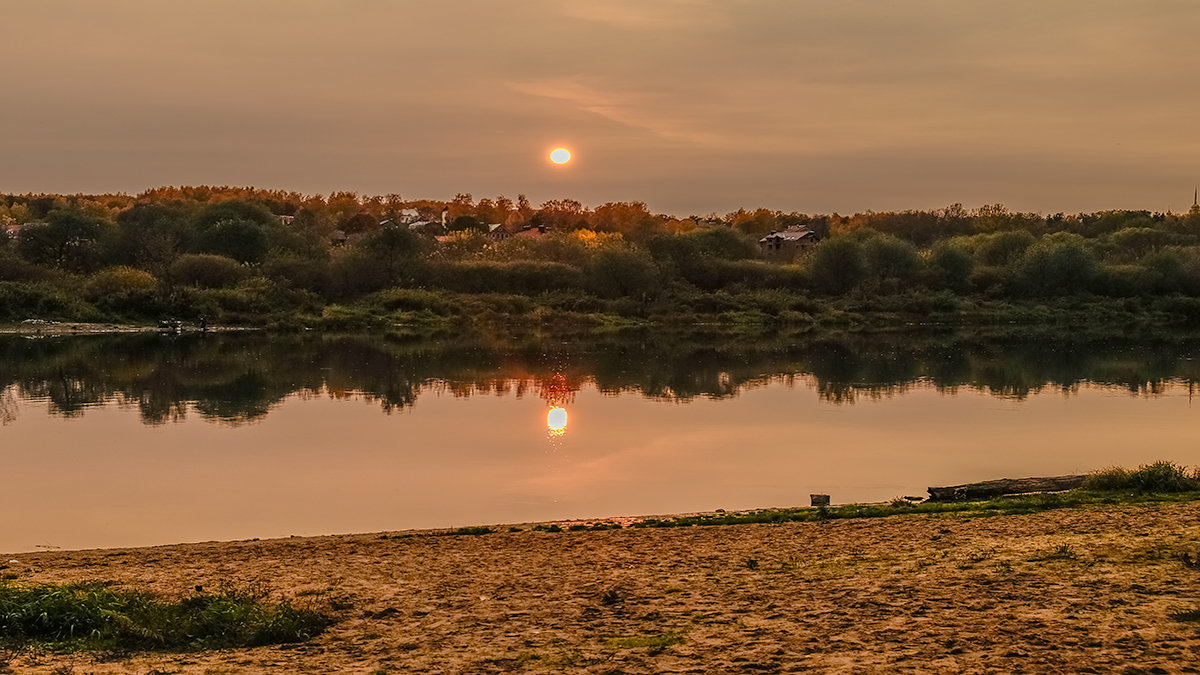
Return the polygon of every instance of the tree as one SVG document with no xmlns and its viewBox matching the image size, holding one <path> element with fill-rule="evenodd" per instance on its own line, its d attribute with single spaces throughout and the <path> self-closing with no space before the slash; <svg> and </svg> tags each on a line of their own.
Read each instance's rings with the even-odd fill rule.
<svg viewBox="0 0 1200 675">
<path fill-rule="evenodd" d="M 1054 235 L 1047 235 L 1027 250 L 1020 264 L 1020 277 L 1025 287 L 1034 294 L 1049 295 L 1070 294 L 1086 290 L 1097 272 L 1098 267 L 1095 253 L 1081 236 L 1065 233 L 1059 233 Z"/>
<path fill-rule="evenodd" d="M 867 263 L 860 244 L 851 238 L 830 238 L 817 246 L 809 265 L 810 277 L 815 288 L 820 291 L 833 294 L 844 293 L 863 281 L 867 273 Z"/>
<path fill-rule="evenodd" d="M 58 209 L 50 212 L 44 225 L 27 225 L 18 233 L 17 252 L 25 259 L 31 262 L 79 271 L 95 263 L 101 254 L 97 242 L 104 224 L 100 219 L 77 210 L 69 209 Z"/>
<path fill-rule="evenodd" d="M 890 235 L 880 235 L 868 239 L 863 246 L 863 250 L 870 275 L 881 280 L 892 279 L 903 282 L 912 281 L 921 269 L 921 260 L 914 246 L 907 242 Z"/>
<path fill-rule="evenodd" d="M 118 214 L 115 234 L 108 243 L 106 257 L 111 261 L 157 272 L 164 271 L 180 250 L 184 249 L 187 234 L 185 230 L 183 210 L 177 206 L 148 203 L 140 203 Z"/>
<path fill-rule="evenodd" d="M 199 252 L 222 255 L 244 263 L 256 263 L 262 260 L 268 249 L 268 237 L 262 226 L 252 221 L 238 218 L 231 218 L 216 222 L 199 235 Z"/>
</svg>

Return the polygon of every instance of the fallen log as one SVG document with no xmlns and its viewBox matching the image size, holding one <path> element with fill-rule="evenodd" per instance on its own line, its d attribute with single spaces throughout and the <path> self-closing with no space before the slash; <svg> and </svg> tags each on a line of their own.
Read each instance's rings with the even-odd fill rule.
<svg viewBox="0 0 1200 675">
<path fill-rule="evenodd" d="M 1084 482 L 1088 475 L 1070 475 L 1054 477 L 1038 477 L 1015 479 L 1001 479 L 943 487 L 927 487 L 930 502 L 950 502 L 986 499 L 1004 495 L 1040 492 L 1056 492 L 1079 488 Z"/>
</svg>

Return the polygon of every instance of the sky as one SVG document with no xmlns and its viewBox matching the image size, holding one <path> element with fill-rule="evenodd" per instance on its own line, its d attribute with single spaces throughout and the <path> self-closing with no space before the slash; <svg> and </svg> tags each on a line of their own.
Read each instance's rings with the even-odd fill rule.
<svg viewBox="0 0 1200 675">
<path fill-rule="evenodd" d="M 318 194 L 341 190 L 432 199 L 526 194 L 532 202 L 571 197 L 591 206 L 611 201 L 644 201 L 654 211 L 682 216 L 760 207 L 815 214 L 1004 204 L 1011 209 L 1047 213 L 1123 208 L 1187 211 L 1200 176 L 1200 3 L 1193 0 L 555 0 L 176 0 L 0 0 L 5 29 L 0 49 L 0 193 L 137 192 L 160 185 L 249 185 Z M 555 167 L 546 157 L 558 145 L 573 151 L 573 162 Z"/>
</svg>

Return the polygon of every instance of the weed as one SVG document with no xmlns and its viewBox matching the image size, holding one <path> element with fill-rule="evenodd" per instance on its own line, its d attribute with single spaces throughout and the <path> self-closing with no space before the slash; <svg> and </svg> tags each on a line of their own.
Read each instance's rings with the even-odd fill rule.
<svg viewBox="0 0 1200 675">
<path fill-rule="evenodd" d="M 753 558 L 749 558 L 744 561 L 744 563 L 747 569 L 752 570 L 756 570 L 759 565 L 759 561 Z"/>
<path fill-rule="evenodd" d="M 674 632 L 664 632 L 655 634 L 618 638 L 610 638 L 603 641 L 605 646 L 615 649 L 628 649 L 647 648 L 652 656 L 660 653 L 670 646 L 685 643 L 685 638 L 683 634 Z"/>
<path fill-rule="evenodd" d="M 611 589 L 604 592 L 601 596 L 600 601 L 602 605 L 610 606 L 622 602 L 622 597 L 617 589 Z"/>
<path fill-rule="evenodd" d="M 462 527 L 449 531 L 434 533 L 438 536 L 478 536 L 492 533 L 493 531 L 490 527 L 484 526 L 473 526 L 469 527 Z"/>
<path fill-rule="evenodd" d="M 0 588 L 0 642 L 15 648 L 38 646 L 54 650 L 178 650 L 251 646 L 302 641 L 321 633 L 334 620 L 324 614 L 308 609 L 299 609 L 287 604 L 266 602 L 265 593 L 228 588 L 216 593 L 200 593 L 172 603 L 145 592 L 115 589 L 104 583 L 18 585 L 3 581 Z"/>
<path fill-rule="evenodd" d="M 1079 559 L 1078 553 L 1068 544 L 1063 544 L 1050 551 L 1040 556 L 1036 556 L 1031 560 L 1038 561 L 1052 561 L 1056 560 L 1071 561 Z"/>
<path fill-rule="evenodd" d="M 564 531 L 559 525 L 555 524 L 549 525 L 536 525 L 531 529 L 534 531 L 543 532 L 560 533 Z"/>
</svg>

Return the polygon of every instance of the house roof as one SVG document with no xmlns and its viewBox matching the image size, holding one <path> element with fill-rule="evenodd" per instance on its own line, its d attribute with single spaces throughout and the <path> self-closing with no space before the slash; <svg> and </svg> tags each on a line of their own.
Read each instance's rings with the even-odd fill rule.
<svg viewBox="0 0 1200 675">
<path fill-rule="evenodd" d="M 815 238 L 816 233 L 804 227 L 790 227 L 783 231 L 775 231 L 767 235 L 758 241 L 761 243 L 777 240 L 784 241 L 798 241 L 811 236 Z"/>
</svg>

